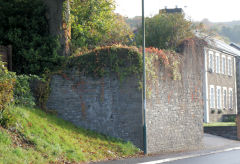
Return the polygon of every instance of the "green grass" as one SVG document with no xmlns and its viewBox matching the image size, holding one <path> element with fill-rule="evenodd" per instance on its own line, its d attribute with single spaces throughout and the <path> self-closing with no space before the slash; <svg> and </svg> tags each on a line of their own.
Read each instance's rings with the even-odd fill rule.
<svg viewBox="0 0 240 164">
<path fill-rule="evenodd" d="M 210 127 L 223 126 L 236 126 L 236 123 L 234 122 L 217 122 L 213 123 L 204 123 L 204 127 Z"/>
<path fill-rule="evenodd" d="M 12 107 L 12 113 L 17 120 L 15 132 L 0 128 L 0 163 L 4 161 L 4 163 L 26 163 L 45 163 L 56 162 L 63 163 L 64 161 L 71 162 L 83 162 L 104 160 L 125 157 L 135 155 L 141 151 L 129 142 L 124 142 L 120 140 L 101 135 L 94 132 L 75 127 L 72 124 L 62 120 L 53 115 L 47 114 L 41 110 L 22 107 Z"/>
</svg>

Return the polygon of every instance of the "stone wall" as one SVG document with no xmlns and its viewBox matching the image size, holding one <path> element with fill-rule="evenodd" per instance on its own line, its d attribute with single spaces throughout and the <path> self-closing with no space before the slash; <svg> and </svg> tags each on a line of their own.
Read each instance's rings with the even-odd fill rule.
<svg viewBox="0 0 240 164">
<path fill-rule="evenodd" d="M 180 55 L 182 61 L 180 64 L 181 80 L 174 81 L 171 77 L 167 77 L 168 73 L 164 73 L 164 69 L 160 64 L 155 67 L 159 69 L 157 81 L 148 83 L 151 87 L 152 92 L 151 96 L 147 100 L 147 111 L 146 115 L 147 129 L 147 148 L 149 153 L 158 152 L 182 151 L 188 149 L 193 149 L 199 146 L 202 140 L 203 134 L 203 100 L 202 96 L 203 82 L 203 47 L 201 44 L 197 45 L 193 42 L 185 42 L 183 55 Z"/>
<path fill-rule="evenodd" d="M 51 93 L 47 105 L 48 109 L 55 109 L 62 118 L 71 122 L 78 126 L 89 129 L 114 137 L 123 139 L 127 141 L 130 141 L 140 148 L 143 148 L 142 113 L 142 96 L 141 91 L 139 88 L 139 82 L 138 78 L 134 76 L 126 78 L 123 82 L 119 81 L 115 74 L 110 75 L 100 79 L 82 75 L 78 71 L 74 70 L 62 75 L 53 75 L 51 83 Z"/>
<path fill-rule="evenodd" d="M 84 128 L 89 129 L 111 136 L 124 139 L 124 140 L 133 142 L 138 148 L 143 148 L 143 128 L 142 105 L 142 92 L 139 88 L 139 84 L 140 80 L 136 74 L 125 77 L 123 81 L 119 80 L 118 73 L 112 73 L 101 78 L 89 76 L 80 71 L 78 65 L 72 68 L 68 68 L 61 73 L 53 75 L 51 82 L 51 91 L 49 99 L 47 103 L 47 108 L 56 110 L 59 116 L 66 120 L 70 121 L 76 125 Z M 148 153 L 178 151 L 196 148 L 201 142 L 203 135 L 203 103 L 202 99 L 203 67 L 203 51 L 202 47 L 194 47 L 186 44 L 183 55 L 180 55 L 181 62 L 179 67 L 181 75 L 181 80 L 176 80 L 170 79 L 161 65 L 155 65 L 158 71 L 157 83 L 152 84 L 148 83 L 152 88 L 152 93 L 147 100 L 147 111 L 146 115 L 147 127 L 147 147 Z M 125 50 L 121 52 L 130 53 Z M 100 55 L 98 52 L 96 56 Z"/>
</svg>

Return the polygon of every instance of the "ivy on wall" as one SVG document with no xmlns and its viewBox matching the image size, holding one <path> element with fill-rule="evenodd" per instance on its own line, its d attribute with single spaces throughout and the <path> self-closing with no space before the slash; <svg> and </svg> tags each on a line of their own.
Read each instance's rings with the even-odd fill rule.
<svg viewBox="0 0 240 164">
<path fill-rule="evenodd" d="M 71 57 L 67 63 L 64 69 L 58 72 L 64 79 L 69 80 L 75 80 L 69 77 L 67 72 L 69 71 L 76 70 L 80 73 L 86 76 L 90 76 L 99 79 L 105 76 L 108 76 L 112 74 L 116 74 L 120 82 L 124 82 L 124 79 L 129 76 L 136 75 L 139 81 L 139 89 L 142 89 L 142 73 L 143 69 L 141 49 L 134 47 L 130 47 L 119 45 L 112 45 L 114 46 L 99 47 L 91 51 L 83 53 L 79 53 Z M 156 48 L 146 48 L 146 74 L 148 84 L 147 87 L 147 96 L 150 97 L 152 90 L 152 85 L 157 84 L 160 76 L 159 72 L 164 72 L 164 76 L 171 80 L 181 80 L 180 68 L 181 58 L 173 51 L 168 51 L 160 50 Z"/>
<path fill-rule="evenodd" d="M 159 78 L 163 79 L 161 76 L 164 76 L 164 79 L 169 79 L 172 80 L 176 81 L 177 80 L 181 80 L 180 66 L 179 68 L 181 61 L 181 59 L 178 54 L 174 51 L 166 50 L 160 50 L 156 48 L 150 47 L 151 48 L 146 48 L 146 69 L 147 91 L 147 95 L 148 99 L 151 95 L 152 93 L 152 85 L 156 85 L 159 80 Z"/>
<path fill-rule="evenodd" d="M 102 77 L 111 73 L 116 73 L 119 78 L 121 81 L 127 76 L 134 74 L 141 75 L 142 67 L 142 59 L 141 55 L 136 47 L 130 47 L 118 45 L 113 45 L 115 46 L 100 47 L 93 50 L 85 54 L 78 54 L 71 58 L 68 62 L 67 67 L 76 67 L 82 72 L 86 75 L 89 75 L 95 77 Z"/>
</svg>

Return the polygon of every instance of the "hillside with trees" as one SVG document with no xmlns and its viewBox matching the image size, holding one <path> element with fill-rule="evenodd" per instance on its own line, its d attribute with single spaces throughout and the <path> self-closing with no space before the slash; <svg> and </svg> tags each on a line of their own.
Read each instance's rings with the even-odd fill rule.
<svg viewBox="0 0 240 164">
<path fill-rule="evenodd" d="M 205 19 L 200 22 L 195 22 L 194 24 L 198 26 L 199 28 L 201 25 L 201 29 L 210 35 L 219 37 L 223 39 L 225 41 L 229 43 L 232 42 L 239 44 L 240 44 L 240 21 L 224 22 L 218 22 L 216 23 L 208 21 L 210 20 Z"/>
<path fill-rule="evenodd" d="M 240 21 L 222 22 L 212 22 L 207 19 L 203 19 L 202 21 L 198 22 L 192 22 L 192 29 L 194 30 L 198 30 L 202 32 L 206 33 L 211 36 L 215 37 L 229 43 L 232 42 L 240 44 Z M 137 29 L 141 26 L 142 20 L 140 16 L 137 16 L 133 18 L 125 18 L 126 21 L 129 25 L 133 31 Z M 148 19 L 150 18 L 145 18 Z"/>
</svg>

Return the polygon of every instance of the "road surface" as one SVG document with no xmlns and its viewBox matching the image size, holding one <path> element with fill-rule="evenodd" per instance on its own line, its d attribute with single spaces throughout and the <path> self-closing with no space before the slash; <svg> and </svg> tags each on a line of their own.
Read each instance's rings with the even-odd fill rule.
<svg viewBox="0 0 240 164">
<path fill-rule="evenodd" d="M 240 164 L 240 150 L 231 150 L 233 151 L 228 151 L 224 152 L 216 153 L 205 155 L 194 157 L 187 158 L 187 157 L 184 159 L 177 159 L 176 157 L 176 160 L 173 158 L 159 160 L 146 162 L 140 164 Z M 169 161 L 171 162 L 166 162 Z M 171 161 L 172 160 L 174 161 Z"/>
</svg>

